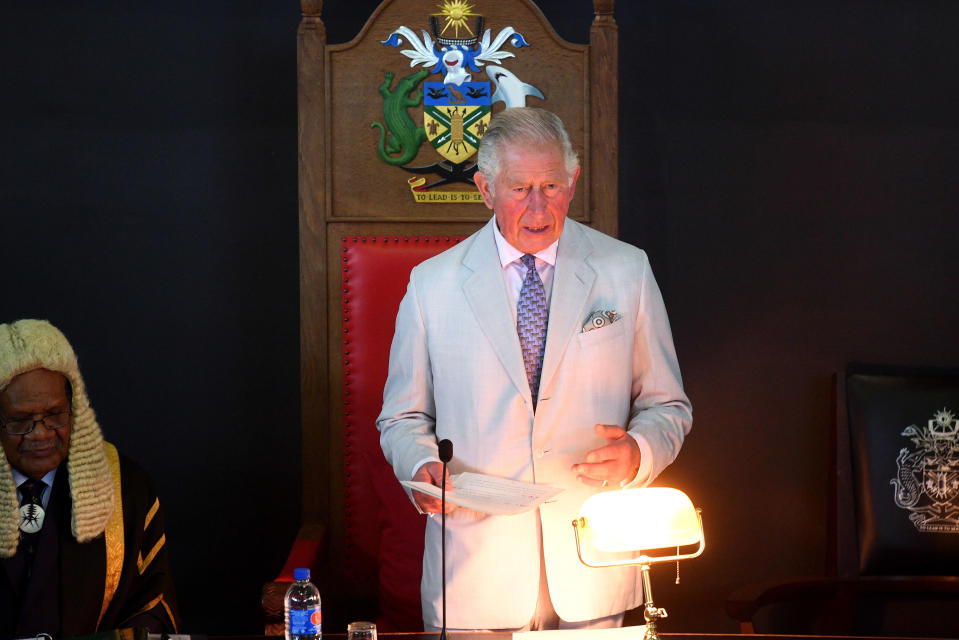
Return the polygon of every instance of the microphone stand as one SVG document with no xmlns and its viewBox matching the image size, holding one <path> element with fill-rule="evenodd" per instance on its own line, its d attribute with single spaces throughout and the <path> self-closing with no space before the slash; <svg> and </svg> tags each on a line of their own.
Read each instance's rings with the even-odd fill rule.
<svg viewBox="0 0 959 640">
<path fill-rule="evenodd" d="M 441 551 L 442 559 L 442 603 L 443 625 L 439 640 L 447 640 L 446 615 L 446 577 L 445 548 L 446 512 L 445 508 L 446 500 L 446 480 L 447 462 L 443 461 L 443 473 L 441 497 L 442 512 L 441 519 L 442 541 Z"/>
<path fill-rule="evenodd" d="M 442 540 L 441 544 L 442 570 L 442 607 L 443 625 L 439 640 L 447 640 L 446 599 L 446 555 L 445 551 L 446 547 L 445 541 L 446 535 L 446 491 L 447 463 L 451 460 L 453 447 L 451 440 L 445 439 L 438 442 L 439 456 L 443 464 L 442 480 L 441 487 L 441 528 Z"/>
</svg>

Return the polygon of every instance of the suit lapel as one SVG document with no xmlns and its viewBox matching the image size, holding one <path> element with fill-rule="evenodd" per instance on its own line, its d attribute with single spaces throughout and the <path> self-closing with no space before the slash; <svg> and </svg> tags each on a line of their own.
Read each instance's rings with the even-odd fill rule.
<svg viewBox="0 0 959 640">
<path fill-rule="evenodd" d="M 572 337 L 581 330 L 586 314 L 585 304 L 596 278 L 596 273 L 585 261 L 592 252 L 592 246 L 576 221 L 567 218 L 558 248 L 550 307 L 549 322 L 543 368 L 540 385 L 540 397 L 549 396 L 549 387 Z"/>
<path fill-rule="evenodd" d="M 465 296 L 480 327 L 489 340 L 511 380 L 520 392 L 530 401 L 530 393 L 512 311 L 508 305 L 502 271 L 492 229 L 492 220 L 478 232 L 463 261 L 464 266 L 472 271 L 463 286 Z"/>
</svg>

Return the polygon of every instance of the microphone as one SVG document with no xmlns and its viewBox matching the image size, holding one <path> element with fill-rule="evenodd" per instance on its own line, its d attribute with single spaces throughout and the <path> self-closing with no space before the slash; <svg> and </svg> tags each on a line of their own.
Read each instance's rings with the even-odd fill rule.
<svg viewBox="0 0 959 640">
<path fill-rule="evenodd" d="M 439 640 L 447 640 L 446 601 L 446 581 L 445 546 L 446 511 L 445 507 L 446 501 L 446 487 L 447 463 L 452 459 L 453 451 L 453 447 L 452 443 L 448 438 L 438 441 L 439 457 L 443 464 L 443 469 L 441 493 L 441 528 L 442 542 L 441 546 L 442 566 L 442 602 L 443 624 Z"/>
<path fill-rule="evenodd" d="M 438 442 L 439 456 L 440 460 L 445 464 L 451 460 L 453 453 L 453 446 L 451 441 L 447 439 L 444 439 Z"/>
</svg>

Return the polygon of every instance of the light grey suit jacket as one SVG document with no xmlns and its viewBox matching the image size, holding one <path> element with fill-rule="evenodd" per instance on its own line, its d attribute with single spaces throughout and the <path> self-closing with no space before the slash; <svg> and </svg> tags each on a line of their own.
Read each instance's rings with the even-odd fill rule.
<svg viewBox="0 0 959 640">
<path fill-rule="evenodd" d="M 550 306 L 549 326 L 537 409 L 534 413 L 517 334 L 490 223 L 458 245 L 414 268 L 398 313 L 382 412 L 377 422 L 383 450 L 400 480 L 410 480 L 414 464 L 437 454 L 437 440 L 447 438 L 455 444 L 449 472 L 474 471 L 511 479 L 565 487 L 564 493 L 541 507 L 543 549 L 551 598 L 558 614 L 567 621 L 588 620 L 618 613 L 642 603 L 640 576 L 634 568 L 589 569 L 578 562 L 571 523 L 586 497 L 597 490 L 577 482 L 570 466 L 584 461 L 586 452 L 606 444 L 593 430 L 596 423 L 624 425 L 640 442 L 644 455 L 639 476 L 647 483 L 675 458 L 691 425 L 691 408 L 683 389 L 664 304 L 644 252 L 567 218 L 558 247 Z M 517 628 L 530 622 L 536 602 L 540 577 L 536 512 L 512 516 L 454 515 L 447 518 L 447 576 L 448 626 L 455 628 Z M 441 626 L 440 522 L 431 518 L 427 524 L 421 592 L 425 623 Z M 617 311 L 619 321 L 586 333 L 581 329 L 594 310 Z"/>
</svg>

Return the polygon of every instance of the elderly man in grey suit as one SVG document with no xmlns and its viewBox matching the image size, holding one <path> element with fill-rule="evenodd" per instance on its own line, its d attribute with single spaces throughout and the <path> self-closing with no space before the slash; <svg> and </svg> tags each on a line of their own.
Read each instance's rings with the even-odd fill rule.
<svg viewBox="0 0 959 640">
<path fill-rule="evenodd" d="M 588 495 L 623 486 L 645 486 L 674 460 L 691 426 L 691 405 L 685 395 L 663 301 L 645 252 L 566 218 L 581 168 L 560 119 L 542 109 L 512 108 L 495 115 L 480 145 L 475 182 L 494 218 L 462 243 L 415 267 L 398 312 L 382 412 L 377 422 L 383 450 L 399 479 L 441 484 L 443 469 L 438 457 L 437 440 L 451 439 L 455 451 L 448 468 L 454 473 L 469 471 L 566 489 L 554 500 L 524 514 L 508 516 L 485 515 L 447 505 L 448 628 L 498 630 L 620 627 L 624 611 L 642 603 L 641 577 L 635 568 L 589 569 L 578 563 L 571 524 Z M 440 521 L 432 518 L 427 522 L 421 594 L 425 628 L 436 630 L 442 625 Z M 415 491 L 410 495 L 422 513 L 439 513 L 440 501 Z"/>
</svg>

